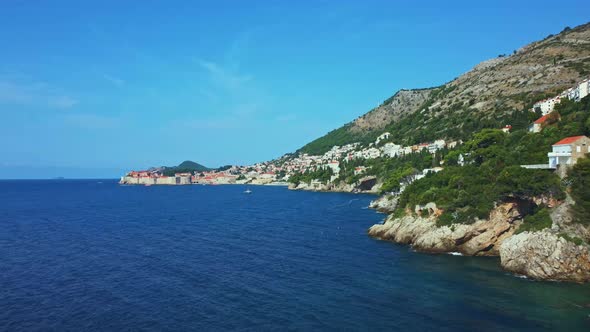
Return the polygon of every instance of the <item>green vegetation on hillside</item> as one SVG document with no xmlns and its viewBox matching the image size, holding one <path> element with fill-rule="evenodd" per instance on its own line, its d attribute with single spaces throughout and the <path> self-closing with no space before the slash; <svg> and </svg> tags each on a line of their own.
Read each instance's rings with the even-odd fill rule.
<svg viewBox="0 0 590 332">
<path fill-rule="evenodd" d="M 485 219 L 496 204 L 505 201 L 530 201 L 533 197 L 550 196 L 561 200 L 565 197 L 560 179 L 551 170 L 526 169 L 519 166 L 527 164 L 547 164 L 547 154 L 554 143 L 565 137 L 590 134 L 590 96 L 579 102 L 565 100 L 554 109 L 559 116 L 539 133 L 528 133 L 527 126 L 539 115 L 526 111 L 511 111 L 511 118 L 497 121 L 513 124 L 513 131 L 508 134 L 496 129 L 484 129 L 474 132 L 463 145 L 452 151 L 444 150 L 432 155 L 425 151 L 396 158 L 356 159 L 349 162 L 341 160 L 339 179 L 351 184 L 368 175 L 374 175 L 383 181 L 382 192 L 398 192 L 401 186 L 410 183 L 419 171 L 440 165 L 444 158 L 444 170 L 412 183 L 401 193 L 397 215 L 406 208 L 412 211 L 414 206 L 434 202 L 445 212 L 439 218 L 439 224 L 470 223 L 478 218 Z M 579 222 L 590 221 L 590 173 L 590 161 L 583 160 L 569 174 L 572 181 L 571 194 L 578 203 L 575 210 L 576 217 Z M 523 229 L 539 229 L 547 227 L 548 213 L 546 209 L 536 208 L 525 221 Z M 319 180 L 326 181 L 330 176 L 318 171 L 297 175 L 290 180 L 293 182 Z M 416 125 L 414 114 L 401 121 L 409 128 Z M 366 166 L 366 172 L 354 176 L 356 166 Z M 466 165 L 458 166 L 459 155 L 464 155 Z"/>
<path fill-rule="evenodd" d="M 370 142 L 370 139 L 361 133 L 354 133 L 350 131 L 351 123 L 350 123 L 330 132 L 324 136 L 317 139 L 307 144 L 297 151 L 300 153 L 306 153 L 312 155 L 321 155 L 328 151 L 334 146 L 340 146 L 357 142 L 366 143 Z"/>
<path fill-rule="evenodd" d="M 302 173 L 298 173 L 293 175 L 289 178 L 289 182 L 297 185 L 302 182 L 309 184 L 312 180 L 317 180 L 323 183 L 327 183 L 334 174 L 331 168 L 327 167 L 316 170 L 310 171 Z"/>
<path fill-rule="evenodd" d="M 476 133 L 458 149 L 449 153 L 445 159 L 445 169 L 438 173 L 429 175 L 409 185 L 401 195 L 398 209 L 413 209 L 414 205 L 435 202 L 444 212 L 439 219 L 439 224 L 464 223 L 471 223 L 477 218 L 487 218 L 495 203 L 512 200 L 529 200 L 533 197 L 543 195 L 563 199 L 564 195 L 560 179 L 550 170 L 523 169 L 520 165 L 547 163 L 547 152 L 551 151 L 551 145 L 564 137 L 590 134 L 590 96 L 577 103 L 566 100 L 555 108 L 561 115 L 561 120 L 544 129 L 542 132 L 533 134 L 522 128 L 508 134 L 499 130 L 485 129 Z M 587 222 L 590 218 L 590 161 L 582 159 L 570 173 L 572 181 L 571 193 L 576 203 L 575 214 L 577 222 Z M 546 227 L 546 210 L 541 209 L 537 217 L 527 219 L 531 228 Z M 458 154 L 463 154 L 468 164 L 462 167 L 457 165 Z"/>
<path fill-rule="evenodd" d="M 590 159 L 586 158 L 579 161 L 570 171 L 568 176 L 571 181 L 571 189 L 570 194 L 576 203 L 572 208 L 575 221 L 586 225 L 590 224 Z"/>
<path fill-rule="evenodd" d="M 552 223 L 550 216 L 549 210 L 546 208 L 544 208 L 532 215 L 529 215 L 525 217 L 523 222 L 516 232 L 516 234 L 521 233 L 527 231 L 533 232 L 542 230 L 551 227 Z"/>
<path fill-rule="evenodd" d="M 167 176 L 172 176 L 176 173 L 186 173 L 201 172 L 210 170 L 210 169 L 202 165 L 192 161 L 185 161 L 183 162 L 177 166 L 173 167 L 167 167 L 163 170 L 163 174 Z"/>
<path fill-rule="evenodd" d="M 437 139 L 447 139 L 466 140 L 475 132 L 485 129 L 499 129 L 510 123 L 515 130 L 526 128 L 530 122 L 536 119 L 536 114 L 519 110 L 507 110 L 499 106 L 497 110 L 490 113 L 483 113 L 472 108 L 474 99 L 465 103 L 458 102 L 451 104 L 447 110 L 442 112 L 440 106 L 433 106 L 456 88 L 448 84 L 434 89 L 428 99 L 420 106 L 418 111 L 405 115 L 400 119 L 386 125 L 384 129 L 377 131 L 351 132 L 352 123 L 347 124 L 309 143 L 300 149 L 298 153 L 307 153 L 313 155 L 321 155 L 336 145 L 340 146 L 351 143 L 358 142 L 364 145 L 374 141 L 382 132 L 388 132 L 392 135 L 385 142 L 394 142 L 398 144 L 409 145 L 425 142 L 431 142 Z M 527 110 L 536 101 L 547 96 L 543 94 L 533 93 L 513 96 L 509 97 L 527 104 Z"/>
<path fill-rule="evenodd" d="M 433 155 L 423 150 L 421 153 L 411 154 L 395 158 L 389 158 L 385 157 L 365 160 L 363 159 L 354 159 L 350 161 L 341 160 L 340 165 L 340 169 L 339 178 L 349 184 L 354 183 L 363 177 L 370 176 L 375 176 L 380 179 L 384 179 L 386 182 L 401 169 L 411 169 L 416 172 L 419 170 L 439 165 L 433 161 Z M 365 172 L 354 176 L 354 169 L 359 166 L 364 166 L 367 168 Z M 388 186 L 380 188 L 383 191 L 394 191 L 394 184 L 390 189 Z M 434 157 L 434 159 L 440 160 L 440 157 Z"/>
</svg>

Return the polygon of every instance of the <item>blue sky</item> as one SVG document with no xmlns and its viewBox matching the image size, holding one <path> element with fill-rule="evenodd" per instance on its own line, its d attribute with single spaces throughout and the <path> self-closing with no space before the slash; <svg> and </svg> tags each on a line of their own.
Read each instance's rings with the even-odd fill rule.
<svg viewBox="0 0 590 332">
<path fill-rule="evenodd" d="M 175 165 L 188 158 L 211 167 L 227 164 L 245 164 L 271 159 L 291 151 L 370 110 L 399 89 L 435 86 L 449 81 L 483 60 L 512 51 L 530 42 L 589 21 L 590 5 L 587 1 L 570 1 L 565 9 L 556 1 L 496 1 L 490 2 L 450 1 L 210 1 L 72 1 L 0 1 L 0 150 L 0 178 L 66 177 L 116 177 L 121 171 L 160 165 Z"/>
</svg>

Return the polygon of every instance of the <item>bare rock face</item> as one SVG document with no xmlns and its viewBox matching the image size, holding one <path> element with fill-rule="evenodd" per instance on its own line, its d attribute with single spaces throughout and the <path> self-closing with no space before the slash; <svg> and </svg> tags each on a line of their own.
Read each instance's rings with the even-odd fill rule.
<svg viewBox="0 0 590 332">
<path fill-rule="evenodd" d="M 579 246 L 560 237 L 548 230 L 537 232 L 525 232 L 511 237 L 503 242 L 500 247 L 500 255 L 502 267 L 507 270 L 516 273 L 525 275 L 537 279 L 566 281 L 583 282 L 590 281 L 590 251 L 588 246 L 581 245 Z"/>
<path fill-rule="evenodd" d="M 572 205 L 576 205 L 574 201 L 568 193 L 567 198 L 562 204 L 557 206 L 551 213 L 551 218 L 553 222 L 553 226 L 552 229 L 561 233 L 565 233 L 579 237 L 587 242 L 590 242 L 590 227 L 574 222 L 571 210 Z"/>
<path fill-rule="evenodd" d="M 397 205 L 399 198 L 395 196 L 388 194 L 386 195 L 380 196 L 380 197 L 374 200 L 370 203 L 369 208 L 375 209 L 380 212 L 385 213 L 392 213 L 395 209 Z"/>
<path fill-rule="evenodd" d="M 493 210 L 489 220 L 479 220 L 471 225 L 459 224 L 448 226 L 437 227 L 435 214 L 427 217 L 415 216 L 407 216 L 397 219 L 391 217 L 387 219 L 385 223 L 372 226 L 368 231 L 369 235 L 380 239 L 393 241 L 398 243 L 409 244 L 416 250 L 430 252 L 458 252 L 472 256 L 498 256 L 500 244 L 513 234 L 518 225 L 514 220 L 518 218 L 519 214 L 516 203 L 505 203 Z"/>
<path fill-rule="evenodd" d="M 420 106 L 427 100 L 433 90 L 434 89 L 421 89 L 405 90 L 403 89 L 398 92 L 382 105 L 372 110 L 366 114 L 356 119 L 352 124 L 350 130 L 353 132 L 358 132 L 378 130 L 382 130 L 385 126 L 393 121 L 397 121 L 402 117 L 408 114 L 418 111 Z"/>
<path fill-rule="evenodd" d="M 370 177 L 365 177 L 355 184 L 348 184 L 342 181 L 337 183 L 322 183 L 312 182 L 310 183 L 302 182 L 296 185 L 294 184 L 289 184 L 288 189 L 293 190 L 311 191 L 334 192 L 364 193 L 377 194 L 382 184 L 374 175 Z"/>
</svg>

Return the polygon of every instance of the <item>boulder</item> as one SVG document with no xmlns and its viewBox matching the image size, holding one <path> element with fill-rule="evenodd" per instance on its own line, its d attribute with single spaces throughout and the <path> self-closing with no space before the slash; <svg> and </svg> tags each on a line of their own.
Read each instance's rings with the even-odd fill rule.
<svg viewBox="0 0 590 332">
<path fill-rule="evenodd" d="M 536 279 L 582 282 L 590 281 L 590 252 L 587 245 L 577 245 L 548 230 L 534 232 L 525 232 L 506 239 L 500 246 L 501 267 L 511 272 L 524 275 Z"/>
<path fill-rule="evenodd" d="M 397 207 L 397 203 L 400 197 L 389 194 L 387 194 L 382 196 L 370 202 L 369 208 L 375 209 L 383 213 L 392 213 L 395 209 Z"/>
</svg>

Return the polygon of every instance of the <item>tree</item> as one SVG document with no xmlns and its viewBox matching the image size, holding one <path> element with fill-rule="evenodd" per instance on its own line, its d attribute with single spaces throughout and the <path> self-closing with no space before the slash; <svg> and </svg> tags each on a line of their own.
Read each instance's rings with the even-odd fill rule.
<svg viewBox="0 0 590 332">
<path fill-rule="evenodd" d="M 478 165 L 480 165 L 487 160 L 496 158 L 504 154 L 505 150 L 501 146 L 504 141 L 506 134 L 500 130 L 490 129 L 485 129 L 474 135 L 473 139 L 465 144 L 465 148 L 470 152 L 470 159 Z"/>
<path fill-rule="evenodd" d="M 579 159 L 575 166 L 570 170 L 568 176 L 571 181 L 571 195 L 576 203 L 572 207 L 574 218 L 577 223 L 590 224 L 590 158 L 582 158 L 584 159 Z"/>
</svg>

